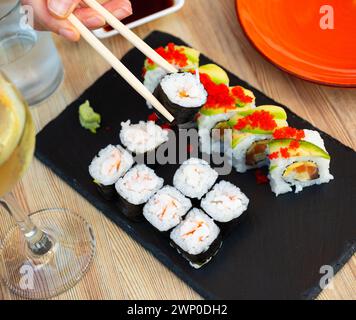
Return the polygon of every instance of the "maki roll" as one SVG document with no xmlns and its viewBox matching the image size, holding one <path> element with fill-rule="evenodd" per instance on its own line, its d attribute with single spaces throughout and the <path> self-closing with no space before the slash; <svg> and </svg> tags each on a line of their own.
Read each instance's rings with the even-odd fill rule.
<svg viewBox="0 0 356 320">
<path fill-rule="evenodd" d="M 137 155 L 144 154 L 154 150 L 167 141 L 168 141 L 168 131 L 163 129 L 152 121 L 145 122 L 141 121 L 137 124 L 131 124 L 130 120 L 121 123 L 122 128 L 120 132 L 120 138 L 123 145 L 130 151 Z"/>
<path fill-rule="evenodd" d="M 203 84 L 208 93 L 207 103 L 202 107 L 197 117 L 197 123 L 199 131 L 200 145 L 202 152 L 210 154 L 213 152 L 220 152 L 220 136 L 212 136 L 212 129 L 226 129 L 225 122 L 239 112 L 255 108 L 255 96 L 251 91 L 239 86 L 233 87 L 229 87 L 227 83 L 220 82 L 225 78 L 224 74 L 225 72 L 222 68 L 220 72 L 219 69 L 214 72 L 209 73 L 211 74 L 202 73 L 200 77 Z"/>
<path fill-rule="evenodd" d="M 134 163 L 132 156 L 126 150 L 120 146 L 109 145 L 105 148 L 101 150 L 97 156 L 93 159 L 89 167 L 89 172 L 95 183 L 99 191 L 103 196 L 106 200 L 112 200 L 115 198 L 116 194 L 114 186 L 117 181 L 131 168 Z"/>
<path fill-rule="evenodd" d="M 268 142 L 268 156 L 270 160 L 269 173 L 269 177 L 272 190 L 276 196 L 293 191 L 294 186 L 296 194 L 301 191 L 306 187 L 330 182 L 333 178 L 329 171 L 330 165 L 330 156 L 325 148 L 324 142 L 320 135 L 317 131 L 307 130 L 298 130 L 291 128 L 284 128 L 276 132 L 275 136 L 282 138 Z"/>
<path fill-rule="evenodd" d="M 154 195 L 158 190 L 162 188 L 164 181 L 163 179 L 157 176 L 153 170 L 144 165 L 137 165 L 129 171 L 124 177 L 119 179 L 115 185 L 116 190 L 120 197 L 118 205 L 123 214 L 132 220 L 136 221 L 139 220 L 142 214 L 143 205 L 148 201 L 150 197 Z"/>
<path fill-rule="evenodd" d="M 201 159 L 195 158 L 191 158 L 183 163 L 177 171 L 174 176 L 173 181 L 174 186 L 186 196 L 190 198 L 201 199 L 210 189 L 214 184 L 218 177 L 218 173 L 213 169 L 210 166 L 207 162 Z"/>
<path fill-rule="evenodd" d="M 201 206 L 207 214 L 211 217 L 216 221 L 223 223 L 229 222 L 237 218 L 243 214 L 248 208 L 249 200 L 245 194 L 241 192 L 239 188 L 229 182 L 225 181 L 221 181 L 221 182 L 215 185 L 214 187 L 206 196 L 201 202 Z"/>
<path fill-rule="evenodd" d="M 261 106 L 254 109 L 236 114 L 233 118 L 228 121 L 228 125 L 232 128 L 232 139 L 229 143 L 229 148 L 228 152 L 231 159 L 232 164 L 237 171 L 243 173 L 250 169 L 259 168 L 268 165 L 267 151 L 267 145 L 273 138 L 273 134 L 276 129 L 287 126 L 287 116 L 285 111 L 283 108 L 275 106 Z"/>
<path fill-rule="evenodd" d="M 187 213 L 192 206 L 192 202 L 188 199 L 176 189 L 170 186 L 166 186 L 160 190 L 148 201 L 143 210 L 143 214 L 147 221 L 160 231 L 163 232 L 167 231 L 178 225 L 181 221 L 183 216 Z"/>
<path fill-rule="evenodd" d="M 185 124 L 193 121 L 195 116 L 200 109 L 207 101 L 207 92 L 197 76 L 188 72 L 184 72 L 180 73 L 169 74 L 164 77 L 156 89 L 154 94 L 157 98 L 174 117 L 178 125 Z"/>
<path fill-rule="evenodd" d="M 178 46 L 173 43 L 169 43 L 166 47 L 161 47 L 156 49 L 157 52 L 171 64 L 179 70 L 183 70 L 187 71 L 190 69 L 195 69 L 199 64 L 200 52 L 194 49 L 184 46 Z M 143 70 L 144 84 L 149 90 L 153 93 L 163 78 L 167 74 L 166 70 L 154 63 L 151 59 L 147 58 L 145 61 Z"/>
<path fill-rule="evenodd" d="M 211 260 L 216 255 L 222 244 L 222 241 L 219 227 L 215 224 L 213 220 L 200 209 L 194 208 L 189 212 L 184 221 L 177 226 L 170 234 L 171 242 L 172 246 L 176 248 L 190 263 L 193 267 L 198 269 Z"/>
</svg>

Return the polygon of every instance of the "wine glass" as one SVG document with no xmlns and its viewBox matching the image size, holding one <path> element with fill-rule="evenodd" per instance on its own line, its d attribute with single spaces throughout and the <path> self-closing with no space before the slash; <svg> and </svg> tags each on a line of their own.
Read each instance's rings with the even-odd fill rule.
<svg viewBox="0 0 356 320">
<path fill-rule="evenodd" d="M 34 14 L 33 9 L 29 6 L 22 6 L 20 0 L 0 0 L 0 69 L 10 78 L 13 83 L 22 94 L 29 105 L 33 106 L 43 101 L 57 90 L 63 79 L 63 66 L 59 55 L 51 35 L 49 32 L 38 32 L 31 27 Z"/>
<path fill-rule="evenodd" d="M 11 229 L 3 240 L 0 250 L 0 275 L 4 282 L 13 293 L 28 299 L 46 299 L 57 295 L 71 288 L 81 279 L 88 269 L 93 259 L 96 245 L 92 229 L 88 223 L 78 215 L 65 209 L 52 209 L 42 210 L 28 215 L 19 205 L 11 191 L 14 186 L 28 167 L 32 159 L 35 145 L 35 129 L 27 104 L 14 86 L 0 71 L 0 208 L 3 207 L 16 220 L 16 226 Z"/>
</svg>

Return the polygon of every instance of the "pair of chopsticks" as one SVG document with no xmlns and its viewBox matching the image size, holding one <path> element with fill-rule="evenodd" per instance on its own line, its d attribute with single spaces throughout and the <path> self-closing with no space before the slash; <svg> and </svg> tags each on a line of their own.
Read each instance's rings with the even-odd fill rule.
<svg viewBox="0 0 356 320">
<path fill-rule="evenodd" d="M 71 14 L 68 19 L 77 29 L 83 38 L 109 63 L 126 81 L 164 117 L 170 122 L 174 122 L 174 117 L 170 113 L 153 95 L 143 84 L 140 80 L 136 78 L 114 54 L 73 14 Z M 139 50 L 149 58 L 168 72 L 173 73 L 179 71 L 169 63 L 128 28 L 113 15 L 95 0 L 83 0 L 88 6 L 95 10 L 103 16 L 108 24 L 118 31 Z"/>
</svg>

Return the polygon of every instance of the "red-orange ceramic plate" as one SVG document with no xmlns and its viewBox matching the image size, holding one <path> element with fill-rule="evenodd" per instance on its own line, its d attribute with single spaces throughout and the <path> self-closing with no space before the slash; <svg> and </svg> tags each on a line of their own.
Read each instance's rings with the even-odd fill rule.
<svg viewBox="0 0 356 320">
<path fill-rule="evenodd" d="M 269 60 L 282 69 L 304 79 L 323 84 L 348 87 L 356 87 L 356 0 L 259 0 L 236 0 L 237 13 L 241 24 L 247 36 L 258 50 Z"/>
</svg>

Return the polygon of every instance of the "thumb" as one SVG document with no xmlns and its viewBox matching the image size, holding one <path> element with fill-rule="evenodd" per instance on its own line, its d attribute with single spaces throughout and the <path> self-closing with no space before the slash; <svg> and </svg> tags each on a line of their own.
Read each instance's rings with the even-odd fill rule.
<svg viewBox="0 0 356 320">
<path fill-rule="evenodd" d="M 50 12 L 50 13 L 59 18 L 63 19 L 68 17 L 74 10 L 77 7 L 81 0 L 47 0 L 47 5 Z"/>
</svg>

